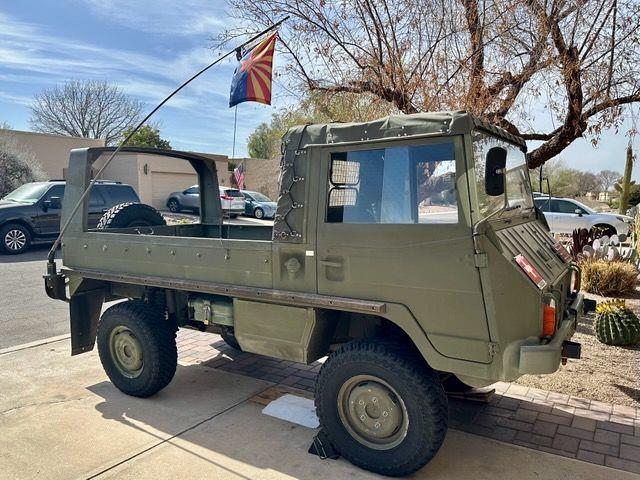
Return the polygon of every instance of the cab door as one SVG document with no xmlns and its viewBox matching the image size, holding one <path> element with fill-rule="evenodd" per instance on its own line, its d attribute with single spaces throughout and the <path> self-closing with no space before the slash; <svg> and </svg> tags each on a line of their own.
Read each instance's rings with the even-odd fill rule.
<svg viewBox="0 0 640 480">
<path fill-rule="evenodd" d="M 317 277 L 318 293 L 323 294 L 400 304 L 408 309 L 425 331 L 430 341 L 442 355 L 482 362 L 489 362 L 487 343 L 489 336 L 478 270 L 474 262 L 469 196 L 461 136 L 406 142 L 388 141 L 375 145 L 326 148 L 322 157 L 321 172 L 328 172 L 320 187 L 317 224 Z"/>
<path fill-rule="evenodd" d="M 554 227 L 553 231 L 557 233 L 572 233 L 574 229 L 588 228 L 588 219 L 584 216 L 589 214 L 574 203 L 567 200 L 551 200 L 551 207 Z"/>
<path fill-rule="evenodd" d="M 54 206 L 45 206 L 45 202 L 50 201 L 51 197 L 58 197 L 62 203 L 65 187 L 64 185 L 54 185 L 45 193 L 37 204 L 36 207 L 38 211 L 36 220 L 35 221 L 36 228 L 40 235 L 47 236 L 57 235 L 60 231 L 61 213 L 61 209 Z"/>
</svg>

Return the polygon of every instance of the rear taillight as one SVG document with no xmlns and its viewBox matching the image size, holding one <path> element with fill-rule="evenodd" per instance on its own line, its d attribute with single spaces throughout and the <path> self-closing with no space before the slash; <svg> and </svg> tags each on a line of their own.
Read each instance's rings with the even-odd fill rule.
<svg viewBox="0 0 640 480">
<path fill-rule="evenodd" d="M 543 318 L 542 333 L 542 337 L 551 337 L 555 334 L 556 328 L 556 313 L 555 302 L 551 299 L 551 304 L 543 306 Z"/>
<path fill-rule="evenodd" d="M 232 200 L 233 197 L 230 196 L 225 193 L 226 194 L 221 195 L 220 198 L 224 200 Z"/>
</svg>

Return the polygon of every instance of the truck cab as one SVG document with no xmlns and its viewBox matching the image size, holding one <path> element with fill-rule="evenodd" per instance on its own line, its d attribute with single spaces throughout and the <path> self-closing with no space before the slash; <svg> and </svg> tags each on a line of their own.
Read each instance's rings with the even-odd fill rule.
<svg viewBox="0 0 640 480">
<path fill-rule="evenodd" d="M 366 123 L 307 125 L 294 128 L 283 137 L 280 189 L 274 225 L 233 225 L 223 222 L 214 161 L 185 152 L 153 152 L 190 162 L 199 177 L 200 223 L 142 228 L 90 229 L 86 209 L 81 208 L 62 239 L 64 268 L 60 274 L 51 265 L 45 283 L 49 296 L 70 300 L 72 355 L 91 350 L 97 340 L 105 369 L 117 387 L 132 395 L 149 396 L 168 384 L 175 368 L 175 328 L 184 327 L 215 332 L 245 351 L 308 364 L 329 354 L 317 382 L 316 405 L 320 422 L 334 444 L 354 463 L 379 473 L 397 475 L 413 472 L 434 456 L 446 432 L 446 399 L 443 388 L 451 378 L 471 388 L 516 379 L 523 374 L 554 373 L 563 359 L 579 357 L 579 345 L 568 342 L 585 307 L 579 289 L 580 271 L 553 237 L 533 202 L 523 140 L 463 111 L 392 116 Z M 92 163 L 107 149 L 73 150 L 62 216 L 68 216 L 88 185 Z M 158 359 L 147 338 L 153 331 L 172 359 L 173 370 L 160 377 L 144 378 L 144 365 L 167 365 L 166 358 Z M 132 358 L 117 358 L 118 345 L 137 351 L 134 371 L 126 369 Z M 109 309 L 99 318 L 104 301 L 130 299 Z M 430 448 L 418 447 L 427 435 Z"/>
</svg>

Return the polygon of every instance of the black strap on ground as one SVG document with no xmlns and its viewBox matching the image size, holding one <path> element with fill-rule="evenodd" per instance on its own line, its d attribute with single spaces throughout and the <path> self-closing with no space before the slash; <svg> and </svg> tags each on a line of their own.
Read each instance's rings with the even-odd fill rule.
<svg viewBox="0 0 640 480">
<path fill-rule="evenodd" d="M 329 440 L 327 434 L 321 429 L 318 434 L 313 438 L 313 444 L 308 448 L 308 453 L 316 455 L 322 459 L 336 459 L 340 457 L 340 455 L 333 445 Z"/>
</svg>

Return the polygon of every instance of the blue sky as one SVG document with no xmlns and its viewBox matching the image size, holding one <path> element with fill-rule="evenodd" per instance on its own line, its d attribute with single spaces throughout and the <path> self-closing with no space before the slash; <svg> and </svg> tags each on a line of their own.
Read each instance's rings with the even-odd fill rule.
<svg viewBox="0 0 640 480">
<path fill-rule="evenodd" d="M 231 25 L 222 0 L 0 0 L 0 121 L 8 122 L 14 129 L 29 130 L 29 107 L 33 94 L 71 79 L 100 79 L 116 84 L 127 93 L 141 100 L 150 109 L 183 80 L 215 59 L 215 54 L 208 47 L 210 37 Z M 155 116 L 163 136 L 169 140 L 174 148 L 231 155 L 233 128 L 233 111 L 227 107 L 230 83 L 236 59 L 231 58 L 202 76 L 176 97 Z M 623 170 L 627 139 L 624 134 L 631 124 L 626 121 L 619 133 L 608 131 L 602 136 L 598 148 L 593 148 L 587 140 L 577 140 L 561 156 L 566 164 L 572 167 L 595 171 L 606 169 Z M 246 155 L 246 138 L 260 122 L 268 121 L 272 112 L 286 105 L 275 85 L 273 106 L 250 103 L 240 104 L 238 112 L 238 137 L 236 155 Z M 550 125 L 542 110 L 535 124 Z M 634 178 L 640 181 L 640 167 L 636 167 Z M 635 140 L 636 152 L 640 146 L 640 141 Z"/>
</svg>

